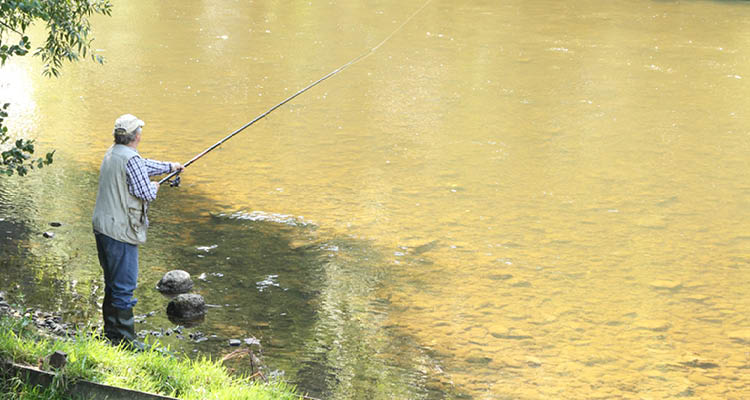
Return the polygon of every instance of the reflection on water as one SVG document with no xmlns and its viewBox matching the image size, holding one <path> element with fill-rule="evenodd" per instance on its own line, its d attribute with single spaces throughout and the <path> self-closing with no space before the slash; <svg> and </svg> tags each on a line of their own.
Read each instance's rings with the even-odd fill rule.
<svg viewBox="0 0 750 400">
<path fill-rule="evenodd" d="M 367 242 L 351 238 L 321 238 L 314 224 L 292 216 L 261 212 L 207 213 L 201 209 L 216 206 L 216 202 L 187 190 L 181 193 L 176 191 L 162 191 L 160 203 L 180 202 L 180 207 L 153 208 L 149 245 L 142 248 L 137 327 L 143 333 L 158 334 L 160 340 L 177 351 L 193 355 L 207 354 L 222 355 L 234 349 L 228 346 L 229 339 L 247 339 L 273 374 L 279 373 L 311 395 L 326 398 L 409 398 L 442 397 L 455 391 L 424 371 L 414 370 L 414 362 L 425 362 L 424 352 L 411 336 L 381 326 L 389 311 L 389 302 L 377 295 L 377 288 L 388 280 L 383 257 Z M 3 211 L 3 221 L 9 227 L 20 226 L 3 245 L 5 259 L 2 285 L 18 297 L 22 293 L 27 302 L 63 310 L 67 321 L 96 321 L 103 293 L 94 254 L 85 250 L 71 254 L 72 246 L 43 238 L 40 229 L 49 229 L 38 211 Z M 176 329 L 164 313 L 169 298 L 158 293 L 153 286 L 165 272 L 177 268 L 188 270 L 195 282 L 194 291 L 204 296 L 209 306 L 208 315 L 200 324 Z M 55 239 L 85 245 L 92 240 L 84 222 L 71 231 L 64 228 L 85 215 L 93 203 L 67 213 Z M 227 363 L 232 369 L 247 372 L 252 368 L 246 359 Z M 13 204 L 22 199 L 21 191 L 3 196 L 3 204 Z M 31 215 L 30 226 L 14 219 L 18 215 Z M 77 192 L 72 197 L 85 197 L 85 193 Z M 97 171 L 91 170 L 82 175 L 93 175 Z"/>
<path fill-rule="evenodd" d="M 210 336 L 204 343 L 163 339 L 187 352 L 228 353 L 227 339 L 258 337 L 266 362 L 309 393 L 327 398 L 744 398 L 749 389 L 750 298 L 748 222 L 750 126 L 745 87 L 750 74 L 746 41 L 750 9 L 744 2 L 558 2 L 538 1 L 432 3 L 374 55 L 288 104 L 189 168 L 179 189 L 164 188 L 154 206 L 149 243 L 143 247 L 139 313 L 158 311 L 141 325 L 150 331 L 173 327 L 162 313 L 166 300 L 152 288 L 165 271 L 181 267 L 196 277 L 196 289 L 214 306 L 198 330 Z M 422 4 L 309 2 L 292 7 L 276 2 L 242 3 L 133 1 L 118 5 L 113 18 L 97 20 L 96 48 L 109 59 L 105 66 L 76 65 L 57 81 L 33 78 L 33 130 L 41 145 L 58 149 L 55 167 L 22 181 L 4 179 L 0 185 L 3 204 L 0 226 L 18 240 L 3 240 L 3 287 L 18 285 L 30 301 L 67 310 L 71 319 L 96 320 L 100 274 L 89 228 L 99 160 L 109 144 L 112 120 L 128 111 L 147 121 L 140 152 L 151 158 L 185 160 L 300 88 L 376 44 Z M 55 219 L 63 222 L 52 241 L 39 236 Z M 26 61 L 17 65 L 34 78 L 39 67 Z"/>
</svg>

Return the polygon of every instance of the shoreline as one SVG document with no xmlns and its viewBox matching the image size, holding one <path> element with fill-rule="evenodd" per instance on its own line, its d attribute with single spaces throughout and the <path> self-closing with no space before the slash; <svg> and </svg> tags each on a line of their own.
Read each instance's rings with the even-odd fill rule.
<svg viewBox="0 0 750 400">
<path fill-rule="evenodd" d="M 159 342 L 151 343 L 151 349 L 141 352 L 133 352 L 120 346 L 116 347 L 101 338 L 94 327 L 85 327 L 62 323 L 59 315 L 10 305 L 6 300 L 4 292 L 0 292 L 0 359 L 6 365 L 17 365 L 5 369 L 38 369 L 40 374 L 47 376 L 48 386 L 34 384 L 27 370 L 26 380 L 20 379 L 18 374 L 4 373 L 0 376 L 0 389 L 14 393 L 20 397 L 32 394 L 47 399 L 64 399 L 71 395 L 75 382 L 90 382 L 82 386 L 88 388 L 104 386 L 162 396 L 168 396 L 183 399 L 299 399 L 304 397 L 296 392 L 295 388 L 280 380 L 261 381 L 249 376 L 232 374 L 223 364 L 223 360 L 214 361 L 204 356 L 194 361 L 183 355 L 174 355 L 158 350 Z M 56 352 L 65 353 L 63 365 L 58 368 L 53 367 L 50 355 Z"/>
</svg>

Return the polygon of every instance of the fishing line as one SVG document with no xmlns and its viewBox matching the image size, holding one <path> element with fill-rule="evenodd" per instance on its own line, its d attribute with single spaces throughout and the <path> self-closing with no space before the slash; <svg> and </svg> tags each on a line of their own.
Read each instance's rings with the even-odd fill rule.
<svg viewBox="0 0 750 400">
<path fill-rule="evenodd" d="M 203 156 L 263 118 L 272 112 L 303 93 L 327 79 L 333 76 L 347 68 L 363 60 L 368 57 L 389 40 L 407 24 L 429 4 L 433 0 L 427 0 L 424 4 L 403 22 L 383 40 L 374 47 L 325 75 L 272 107 L 241 127 L 206 149 L 182 165 L 186 168 Z M 171 186 L 178 186 L 180 182 L 179 171 L 174 171 L 158 182 L 159 186 L 167 181 Z M 170 179 L 176 175 L 175 179 Z"/>
</svg>

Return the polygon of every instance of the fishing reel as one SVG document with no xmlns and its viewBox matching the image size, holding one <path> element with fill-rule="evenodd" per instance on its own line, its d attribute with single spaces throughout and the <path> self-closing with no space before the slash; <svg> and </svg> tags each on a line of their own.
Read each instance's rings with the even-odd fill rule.
<svg viewBox="0 0 750 400">
<path fill-rule="evenodd" d="M 181 181 L 179 173 L 178 175 L 175 175 L 175 177 L 167 180 L 167 183 L 169 183 L 170 187 L 177 187 L 179 186 Z"/>
</svg>

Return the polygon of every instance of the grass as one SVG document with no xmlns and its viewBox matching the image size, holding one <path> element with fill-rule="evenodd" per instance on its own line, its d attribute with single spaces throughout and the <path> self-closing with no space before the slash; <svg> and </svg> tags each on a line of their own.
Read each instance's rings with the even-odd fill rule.
<svg viewBox="0 0 750 400">
<path fill-rule="evenodd" d="M 64 390 L 66 383 L 81 379 L 119 387 L 166 395 L 188 400 L 197 399 L 243 400 L 300 399 L 294 388 L 281 381 L 266 383 L 255 382 L 247 377 L 230 374 L 221 363 L 206 357 L 196 360 L 166 355 L 154 349 L 136 353 L 120 347 L 115 347 L 96 335 L 94 331 L 81 330 L 70 340 L 46 337 L 37 330 L 29 319 L 0 316 L 0 357 L 21 364 L 40 366 L 46 370 L 50 369 L 44 358 L 57 350 L 67 353 L 67 364 L 59 372 L 55 384 L 46 389 L 30 387 L 14 378 L 0 380 L 0 399 L 65 399 Z"/>
</svg>

